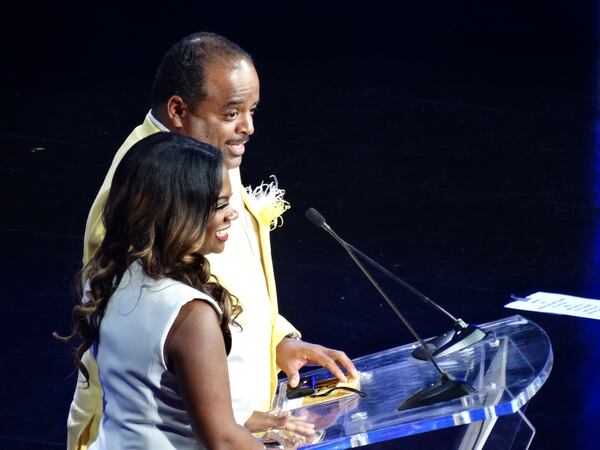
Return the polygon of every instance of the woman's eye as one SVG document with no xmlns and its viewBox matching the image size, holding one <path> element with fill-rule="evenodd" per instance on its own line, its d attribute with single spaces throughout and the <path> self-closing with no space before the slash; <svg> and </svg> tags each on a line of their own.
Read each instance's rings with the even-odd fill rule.
<svg viewBox="0 0 600 450">
<path fill-rule="evenodd" d="M 218 204 L 216 207 L 217 210 L 221 210 L 226 208 L 229 204 L 230 203 L 226 202 L 224 203 Z"/>
</svg>

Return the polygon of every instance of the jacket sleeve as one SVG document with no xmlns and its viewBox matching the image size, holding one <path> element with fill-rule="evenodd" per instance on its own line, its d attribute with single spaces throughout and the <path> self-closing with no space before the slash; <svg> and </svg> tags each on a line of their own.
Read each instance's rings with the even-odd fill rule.
<svg viewBox="0 0 600 450">
<path fill-rule="evenodd" d="M 273 340 L 277 346 L 288 334 L 294 334 L 301 338 L 301 333 L 286 319 L 282 315 L 278 314 L 276 318 L 275 325 L 273 333 Z"/>
<path fill-rule="evenodd" d="M 96 439 L 100 422 L 102 415 L 102 390 L 99 382 L 97 365 L 89 349 L 83 356 L 82 361 L 88 370 L 90 377 L 88 384 L 80 371 L 73 400 L 70 407 L 67 423 L 67 450 L 80 450 L 85 449 Z"/>
<path fill-rule="evenodd" d="M 108 189 L 101 189 L 94 202 L 88 216 L 84 238 L 83 260 L 84 264 L 88 262 L 101 244 L 105 234 L 105 229 L 102 217 L 104 207 L 109 193 Z"/>
<path fill-rule="evenodd" d="M 114 174 L 120 162 L 131 147 L 141 139 L 159 131 L 151 122 L 147 117 L 142 125 L 135 128 L 116 153 L 112 162 L 88 215 L 84 238 L 84 255 L 83 260 L 84 264 L 90 260 L 93 254 L 102 242 L 105 232 L 102 215 L 109 193 Z"/>
</svg>

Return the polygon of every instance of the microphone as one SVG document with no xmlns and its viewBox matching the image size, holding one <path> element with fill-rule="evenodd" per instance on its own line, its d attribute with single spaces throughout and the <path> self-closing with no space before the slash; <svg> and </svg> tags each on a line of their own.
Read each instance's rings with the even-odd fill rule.
<svg viewBox="0 0 600 450">
<path fill-rule="evenodd" d="M 444 371 L 438 364 L 428 346 L 410 324 L 392 301 L 353 252 L 353 247 L 337 235 L 326 222 L 325 218 L 314 208 L 309 208 L 305 215 L 308 220 L 316 226 L 323 229 L 331 235 L 346 251 L 355 263 L 377 290 L 404 325 L 420 344 L 425 356 L 425 360 L 429 360 L 441 376 L 439 382 L 431 385 L 417 392 L 402 403 L 397 409 L 402 410 L 423 406 L 454 399 L 467 395 L 475 391 L 466 381 L 455 377 Z"/>
<path fill-rule="evenodd" d="M 462 319 L 457 318 L 409 284 L 348 243 L 344 241 L 342 245 L 347 251 L 358 255 L 368 262 L 374 267 L 423 301 L 451 319 L 454 325 L 452 329 L 446 332 L 441 335 L 426 341 L 426 346 L 434 356 L 444 356 L 471 346 L 485 338 L 486 333 L 478 327 L 474 325 L 465 323 Z M 317 227 L 323 228 L 329 232 L 330 228 L 321 214 L 313 208 L 309 208 L 306 213 L 306 218 Z M 412 356 L 421 360 L 428 360 L 424 347 L 422 344 L 412 352 Z M 341 243 L 338 235 L 336 239 Z"/>
<path fill-rule="evenodd" d="M 330 228 L 326 223 L 325 218 L 315 209 L 311 207 L 306 211 L 305 215 L 308 220 L 313 224 L 319 228 L 325 226 L 330 229 Z"/>
</svg>

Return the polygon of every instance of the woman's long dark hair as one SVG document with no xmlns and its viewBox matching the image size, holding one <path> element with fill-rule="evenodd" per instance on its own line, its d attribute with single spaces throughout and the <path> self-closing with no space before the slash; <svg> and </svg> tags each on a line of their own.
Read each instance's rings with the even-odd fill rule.
<svg viewBox="0 0 600 450">
<path fill-rule="evenodd" d="M 228 293 L 210 273 L 209 263 L 200 251 L 206 227 L 212 217 L 222 185 L 223 173 L 223 160 L 219 150 L 188 137 L 170 133 L 157 133 L 141 140 L 130 149 L 116 169 L 103 215 L 106 233 L 101 245 L 82 270 L 82 290 L 85 282 L 89 282 L 85 298 L 74 307 L 74 335 L 80 337 L 81 342 L 76 351 L 76 364 L 87 380 L 90 375 L 81 361 L 83 355 L 99 337 L 99 328 L 108 303 L 122 276 L 132 262 L 139 260 L 145 274 L 154 279 L 171 278 L 193 287 L 211 296 L 221 307 L 223 314 L 220 326 L 225 336 L 230 337 L 228 327 L 242 311 L 236 299 Z"/>
</svg>

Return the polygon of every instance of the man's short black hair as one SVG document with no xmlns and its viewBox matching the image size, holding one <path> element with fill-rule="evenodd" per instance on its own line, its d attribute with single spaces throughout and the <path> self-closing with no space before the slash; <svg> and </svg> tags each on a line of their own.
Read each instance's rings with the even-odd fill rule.
<svg viewBox="0 0 600 450">
<path fill-rule="evenodd" d="M 156 107 L 167 102 L 171 96 L 177 95 L 194 108 L 205 98 L 206 94 L 204 83 L 205 69 L 210 63 L 231 64 L 243 59 L 253 64 L 251 56 L 236 44 L 224 37 L 214 33 L 206 32 L 198 32 L 182 39 L 172 46 L 163 57 L 155 78 L 152 90 L 152 107 Z"/>
</svg>

